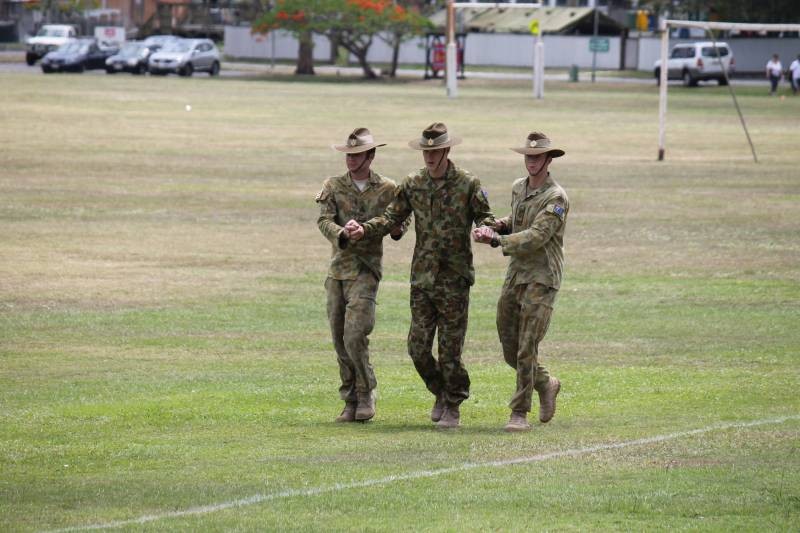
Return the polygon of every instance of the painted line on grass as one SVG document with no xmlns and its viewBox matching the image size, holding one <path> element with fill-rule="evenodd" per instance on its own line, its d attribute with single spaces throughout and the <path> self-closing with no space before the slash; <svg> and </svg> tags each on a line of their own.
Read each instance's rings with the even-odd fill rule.
<svg viewBox="0 0 800 533">
<path fill-rule="evenodd" d="M 458 473 L 479 468 L 498 467 L 538 462 L 567 457 L 572 457 L 628 447 L 659 443 L 721 430 L 746 428 L 750 427 L 782 423 L 793 420 L 800 420 L 800 414 L 775 418 L 713 425 L 702 428 L 632 440 L 557 451 L 519 458 L 473 463 L 465 463 L 452 467 L 430 470 L 423 470 L 379 478 L 307 489 L 295 489 L 269 494 L 257 494 L 244 498 L 230 501 L 157 514 L 145 515 L 132 519 L 70 527 L 51 531 L 48 533 L 63 533 L 67 532 L 117 528 L 132 525 L 144 524 L 166 519 L 205 514 L 277 500 L 296 497 L 310 497 L 322 494 L 352 489 L 361 488 L 423 478 L 429 478 L 454 473 Z"/>
</svg>

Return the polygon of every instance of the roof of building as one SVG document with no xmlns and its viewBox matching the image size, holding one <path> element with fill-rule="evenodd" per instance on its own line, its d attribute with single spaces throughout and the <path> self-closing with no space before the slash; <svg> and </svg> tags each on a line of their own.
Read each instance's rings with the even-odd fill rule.
<svg viewBox="0 0 800 533">
<path fill-rule="evenodd" d="M 554 34 L 593 34 L 593 8 L 581 7 L 506 8 L 501 7 L 459 8 L 456 13 L 457 31 L 508 33 L 529 33 L 531 20 L 538 19 L 541 33 Z M 615 20 L 600 12 L 599 17 L 599 33 L 617 35 L 623 27 Z M 444 29 L 446 22 L 446 10 L 442 10 L 429 17 L 437 28 Z"/>
</svg>

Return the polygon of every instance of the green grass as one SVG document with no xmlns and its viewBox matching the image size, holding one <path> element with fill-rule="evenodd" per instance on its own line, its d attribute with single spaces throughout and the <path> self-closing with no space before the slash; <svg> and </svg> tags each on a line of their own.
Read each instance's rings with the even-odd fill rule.
<svg viewBox="0 0 800 533">
<path fill-rule="evenodd" d="M 736 89 L 761 160 L 755 165 L 725 88 L 670 89 L 666 162 L 656 163 L 657 88 L 606 84 L 549 84 L 544 102 L 532 100 L 527 83 L 465 81 L 458 100 L 447 100 L 440 82 L 340 83 L 330 78 L 308 81 L 16 75 L 5 75 L 0 103 L 0 493 L 0 530 L 24 531 L 99 524 L 157 514 L 157 521 L 123 526 L 130 530 L 562 530 L 794 530 L 800 518 L 800 420 L 715 430 L 670 440 L 516 465 L 472 469 L 303 496 L 283 497 L 212 512 L 169 517 L 164 514 L 261 495 L 344 486 L 417 472 L 532 456 L 696 429 L 800 414 L 798 356 L 800 341 L 800 184 L 797 179 L 800 99 L 770 99 L 758 88 Z M 493 312 L 507 262 L 495 249 L 479 248 L 464 357 L 474 384 L 458 431 L 440 434 L 427 419 L 431 401 L 404 351 L 409 318 L 407 280 L 413 237 L 388 243 L 372 348 L 380 394 L 377 419 L 366 425 L 336 425 L 338 376 L 325 318 L 323 285 L 330 247 L 316 229 L 314 197 L 324 177 L 343 171 L 342 157 L 328 148 L 360 124 L 391 145 L 379 151 L 375 169 L 398 179 L 422 163 L 404 144 L 437 119 L 466 139 L 451 157 L 480 176 L 496 213 L 507 214 L 511 181 L 523 173 L 521 158 L 509 151 L 532 129 L 545 131 L 568 152 L 550 168 L 571 196 L 566 277 L 542 351 L 545 363 L 564 383 L 555 420 L 519 436 L 502 432 L 515 374 L 502 363 Z"/>
</svg>

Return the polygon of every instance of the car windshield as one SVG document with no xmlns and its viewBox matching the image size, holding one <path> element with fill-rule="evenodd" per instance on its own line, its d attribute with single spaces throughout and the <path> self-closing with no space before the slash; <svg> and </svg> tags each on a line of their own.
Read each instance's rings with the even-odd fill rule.
<svg viewBox="0 0 800 533">
<path fill-rule="evenodd" d="M 66 37 L 66 30 L 59 28 L 41 28 L 37 33 L 37 37 Z"/>
<path fill-rule="evenodd" d="M 141 43 L 127 43 L 122 48 L 119 53 L 121 56 L 128 57 L 133 57 L 137 56 L 142 47 Z"/>
<path fill-rule="evenodd" d="M 701 52 L 703 57 L 717 57 L 717 53 L 713 47 L 704 47 Z M 719 57 L 726 57 L 729 53 L 728 49 L 724 47 L 716 47 L 719 53 Z"/>
<path fill-rule="evenodd" d="M 73 41 L 63 44 L 58 50 L 59 52 L 68 53 L 86 53 L 88 50 L 88 45 L 84 43 L 77 41 Z"/>
<path fill-rule="evenodd" d="M 166 43 L 162 49 L 162 51 L 167 52 L 179 52 L 181 53 L 189 51 L 190 47 L 189 43 L 181 41 L 177 41 L 171 42 Z"/>
</svg>

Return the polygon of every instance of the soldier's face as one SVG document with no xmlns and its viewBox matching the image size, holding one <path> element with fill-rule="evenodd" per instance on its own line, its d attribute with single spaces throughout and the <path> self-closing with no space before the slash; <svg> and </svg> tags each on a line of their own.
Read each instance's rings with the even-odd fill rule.
<svg viewBox="0 0 800 533">
<path fill-rule="evenodd" d="M 371 163 L 371 159 L 368 155 L 368 152 L 360 152 L 362 153 L 346 154 L 346 165 L 349 172 L 362 172 L 369 169 Z"/>
<path fill-rule="evenodd" d="M 538 155 L 525 155 L 525 165 L 529 175 L 534 176 L 547 172 L 549 165 L 553 158 L 548 154 L 540 154 Z"/>
<path fill-rule="evenodd" d="M 442 148 L 444 149 L 428 150 L 424 150 L 423 153 L 424 162 L 429 173 L 434 176 L 441 176 L 447 167 L 447 155 L 449 151 L 449 148 Z"/>
</svg>

